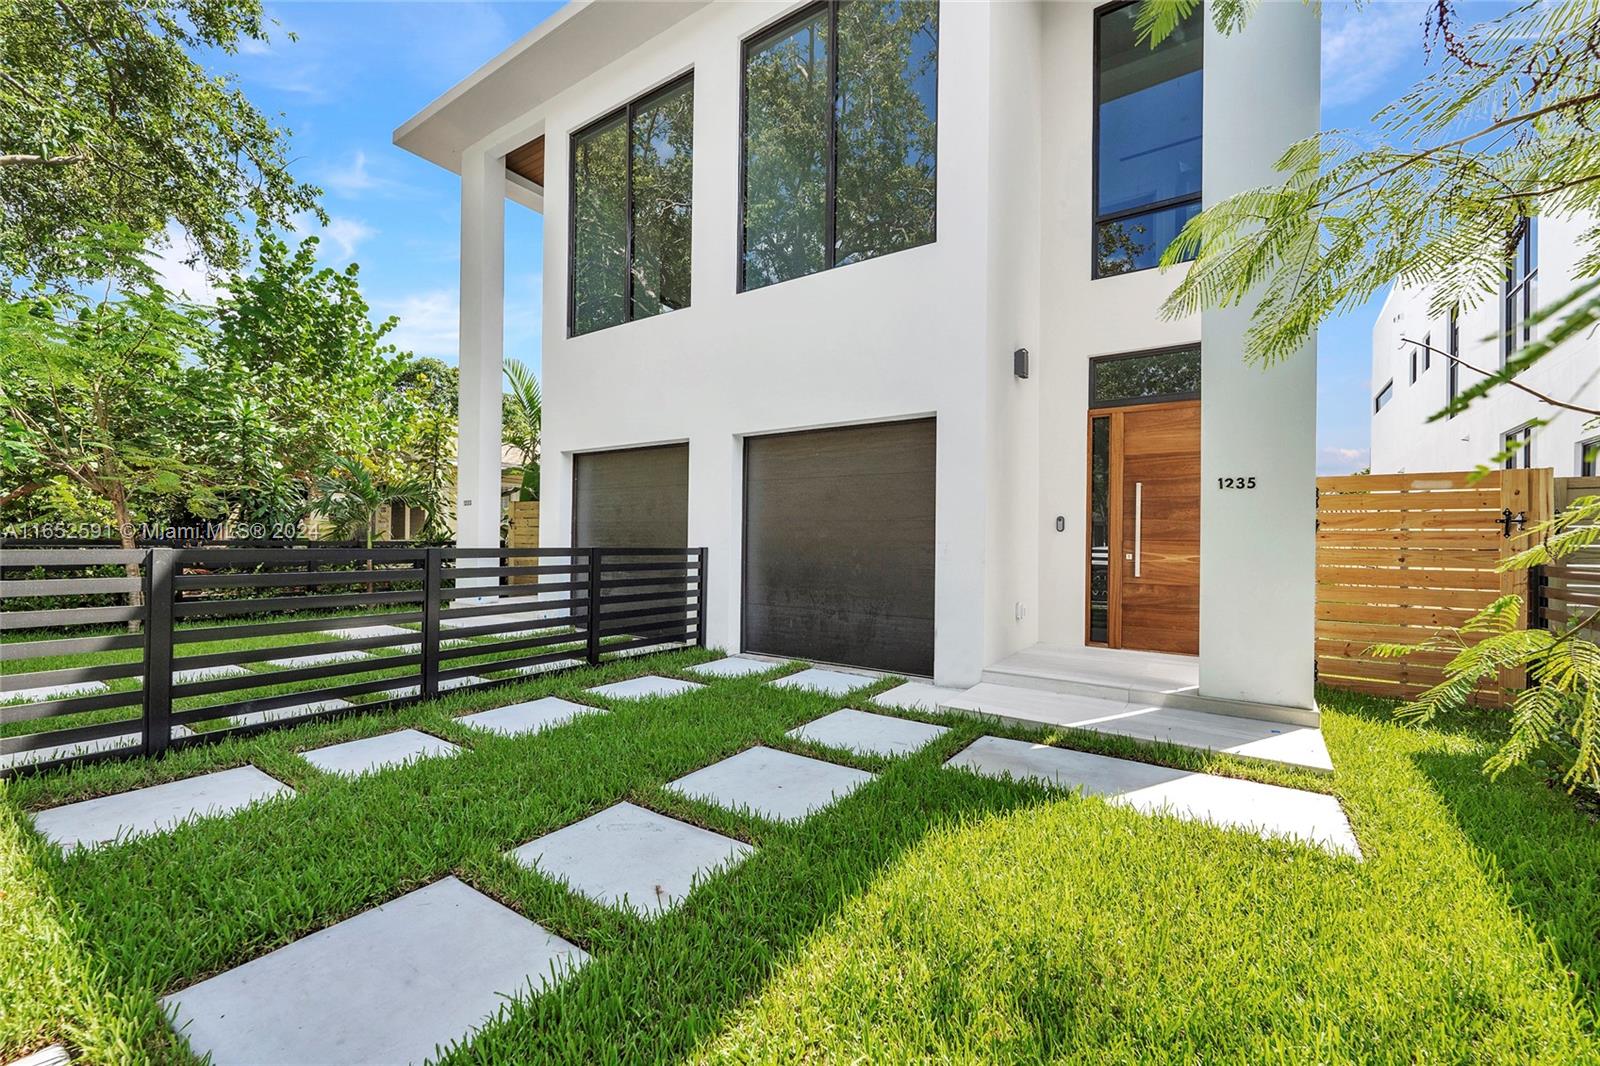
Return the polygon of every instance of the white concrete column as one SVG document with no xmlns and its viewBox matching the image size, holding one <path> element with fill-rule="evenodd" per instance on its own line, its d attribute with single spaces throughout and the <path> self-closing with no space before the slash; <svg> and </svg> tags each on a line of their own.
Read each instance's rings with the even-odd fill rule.
<svg viewBox="0 0 1600 1066">
<path fill-rule="evenodd" d="M 1316 348 L 1314 341 L 1282 363 L 1266 370 L 1243 363 L 1244 339 L 1256 301 L 1247 299 L 1242 306 L 1203 313 L 1200 692 L 1208 696 L 1303 708 L 1313 707 Z M 1320 20 L 1313 6 L 1287 0 L 1261 3 L 1242 31 L 1227 37 L 1208 24 L 1205 37 L 1203 190 L 1207 205 L 1244 190 L 1279 182 L 1273 165 L 1287 147 L 1319 128 Z M 1220 488 L 1218 478 L 1254 478 L 1254 488 Z"/>
<path fill-rule="evenodd" d="M 457 544 L 462 547 L 495 547 L 499 546 L 504 300 L 504 238 L 505 186 L 503 157 L 470 152 L 463 158 L 462 169 L 459 329 L 460 405 L 457 492 Z"/>
</svg>

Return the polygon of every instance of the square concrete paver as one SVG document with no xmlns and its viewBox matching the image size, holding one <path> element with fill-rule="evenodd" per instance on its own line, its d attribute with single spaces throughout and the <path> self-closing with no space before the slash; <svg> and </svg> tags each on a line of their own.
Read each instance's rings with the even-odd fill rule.
<svg viewBox="0 0 1600 1066">
<path fill-rule="evenodd" d="M 328 635 L 341 639 L 362 639 L 399 636 L 418 636 L 417 631 L 398 626 L 383 624 L 345 628 L 339 628 L 322 631 Z"/>
<path fill-rule="evenodd" d="M 768 661 L 741 656 L 730 656 L 721 659 L 688 667 L 686 671 L 701 676 L 715 678 L 727 678 L 747 676 L 772 670 L 781 667 L 785 663 Z"/>
<path fill-rule="evenodd" d="M 834 695 L 840 695 L 874 683 L 878 679 L 873 676 L 812 667 L 795 674 L 776 679 L 768 683 L 775 687 L 808 689 Z"/>
<path fill-rule="evenodd" d="M 350 776 L 357 776 L 379 770 L 405 765 L 423 758 L 456 754 L 462 749 L 443 740 L 413 729 L 405 729 L 394 732 L 311 750 L 299 753 L 311 764 L 326 772 Z"/>
<path fill-rule="evenodd" d="M 946 727 L 894 717 L 845 708 L 789 731 L 787 736 L 862 753 L 892 757 L 913 753 L 947 731 Z"/>
<path fill-rule="evenodd" d="M 505 736 L 533 733 L 562 724 L 581 714 L 600 713 L 602 709 L 576 703 L 552 696 L 548 696 L 535 700 L 511 705 L 464 716 L 457 719 L 460 723 Z"/>
<path fill-rule="evenodd" d="M 51 808 L 32 815 L 36 829 L 66 852 L 165 831 L 194 818 L 229 814 L 264 799 L 292 794 L 292 789 L 251 765 Z"/>
<path fill-rule="evenodd" d="M 295 656 L 265 661 L 259 665 L 276 669 L 292 669 L 319 666 L 370 658 L 366 652 L 358 650 L 345 650 L 345 651 Z"/>
<path fill-rule="evenodd" d="M 231 720 L 234 726 L 240 727 L 277 721 L 308 714 L 349 709 L 355 705 L 340 698 L 326 698 L 262 711 L 252 712 L 235 717 Z"/>
<path fill-rule="evenodd" d="M 863 771 L 758 745 L 671 782 L 668 787 L 686 796 L 734 810 L 748 808 L 760 816 L 779 821 L 799 821 L 872 780 L 874 775 Z"/>
<path fill-rule="evenodd" d="M 1338 800 L 1333 796 L 1273 785 L 1171 768 L 992 736 L 980 737 L 945 765 L 969 769 L 985 776 L 1026 778 L 1103 797 L 1110 802 L 1150 814 L 1164 813 L 1226 827 L 1249 829 L 1266 836 L 1290 838 L 1312 843 L 1334 853 L 1360 857 L 1360 848 Z"/>
<path fill-rule="evenodd" d="M 515 861 L 565 882 L 575 891 L 602 904 L 629 909 L 641 914 L 653 914 L 673 907 L 690 892 L 693 886 L 713 871 L 739 861 L 754 850 L 750 845 L 625 802 L 517 848 L 510 854 Z"/>
<path fill-rule="evenodd" d="M 100 681 L 88 681 L 56 685 L 33 687 L 5 692 L 0 692 L 0 703 L 33 702 L 99 693 L 109 691 L 109 686 Z"/>
<path fill-rule="evenodd" d="M 923 682 L 908 682 L 872 697 L 873 702 L 883 706 L 906 710 L 938 711 L 950 700 L 961 695 L 965 689 L 943 687 Z"/>
<path fill-rule="evenodd" d="M 174 671 L 172 675 L 172 684 L 183 684 L 201 681 L 247 676 L 253 672 L 237 664 L 220 664 L 214 666 L 185 669 Z"/>
<path fill-rule="evenodd" d="M 297 941 L 162 999 L 162 1005 L 194 1051 L 216 1063 L 419 1063 L 433 1057 L 437 1047 L 462 1039 L 495 1015 L 507 1000 L 540 990 L 588 961 L 586 953 L 451 876 Z"/>
<path fill-rule="evenodd" d="M 676 695 L 703 687 L 698 683 L 652 675 L 643 676 L 597 686 L 586 690 L 592 693 L 604 697 L 618 699 L 633 699 Z"/>
</svg>

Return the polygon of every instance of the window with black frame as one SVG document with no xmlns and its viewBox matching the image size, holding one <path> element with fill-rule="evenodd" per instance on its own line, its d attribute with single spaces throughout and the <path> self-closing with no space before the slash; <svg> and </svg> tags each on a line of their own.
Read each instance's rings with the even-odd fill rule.
<svg viewBox="0 0 1600 1066">
<path fill-rule="evenodd" d="M 691 74 L 639 99 L 573 134 L 571 142 L 570 291 L 569 335 L 574 336 L 690 306 L 692 194 L 693 86 Z"/>
<path fill-rule="evenodd" d="M 935 240 L 938 40 L 938 4 L 933 0 L 892 0 L 888 2 L 824 2 L 805 9 L 744 43 L 740 289 L 749 290 L 930 243 Z"/>
<path fill-rule="evenodd" d="M 1447 331 L 1447 351 L 1449 356 L 1446 367 L 1447 403 L 1453 404 L 1460 394 L 1460 365 L 1459 361 L 1460 347 L 1459 305 L 1453 305 L 1450 310 Z M 1446 416 L 1453 419 L 1454 411 Z"/>
<path fill-rule="evenodd" d="M 1533 337 L 1529 319 L 1536 309 L 1537 262 L 1537 218 L 1526 218 L 1520 222 L 1513 236 L 1511 255 L 1507 263 L 1503 292 L 1503 362 L 1512 356 Z"/>
<path fill-rule="evenodd" d="M 1504 469 L 1531 469 L 1531 439 L 1532 425 L 1517 428 L 1504 434 L 1503 441 Z"/>
<path fill-rule="evenodd" d="M 1203 11 L 1198 4 L 1156 48 L 1139 40 L 1135 25 L 1137 5 L 1131 2 L 1104 8 L 1095 14 L 1095 76 L 1094 277 L 1111 276 L 1154 267 L 1177 234 L 1201 208 Z"/>
<path fill-rule="evenodd" d="M 1151 351 L 1095 357 L 1090 362 L 1089 407 L 1100 408 L 1195 399 L 1201 395 L 1201 348 L 1196 345 Z"/>
</svg>

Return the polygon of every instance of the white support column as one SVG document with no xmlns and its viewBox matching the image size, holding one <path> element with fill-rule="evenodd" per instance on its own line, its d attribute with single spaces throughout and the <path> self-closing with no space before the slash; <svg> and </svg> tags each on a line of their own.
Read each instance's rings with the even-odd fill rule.
<svg viewBox="0 0 1600 1066">
<path fill-rule="evenodd" d="M 462 171 L 459 327 L 460 406 L 457 490 L 457 544 L 461 547 L 497 547 L 500 542 L 500 484 L 504 300 L 504 238 L 505 186 L 503 157 L 470 153 L 463 158 Z"/>
<path fill-rule="evenodd" d="M 1268 370 L 1243 363 L 1244 339 L 1256 301 L 1247 299 L 1242 306 L 1203 313 L 1200 693 L 1214 697 L 1302 708 L 1314 707 L 1314 582 L 1316 342 Z M 1260 4 L 1242 31 L 1225 37 L 1208 24 L 1205 36 L 1203 189 L 1207 205 L 1244 190 L 1279 182 L 1273 165 L 1289 145 L 1314 133 L 1319 122 L 1320 38 L 1318 13 L 1311 5 L 1282 0 Z M 1218 478 L 1254 478 L 1254 488 L 1220 488 Z"/>
</svg>

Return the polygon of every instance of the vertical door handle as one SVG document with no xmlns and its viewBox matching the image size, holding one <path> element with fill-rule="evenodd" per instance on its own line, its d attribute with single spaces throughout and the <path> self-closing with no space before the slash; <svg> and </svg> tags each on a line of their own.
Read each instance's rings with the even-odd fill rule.
<svg viewBox="0 0 1600 1066">
<path fill-rule="evenodd" d="M 1137 578 L 1141 576 L 1142 534 L 1142 482 L 1135 482 L 1134 512 L 1133 576 Z"/>
</svg>

